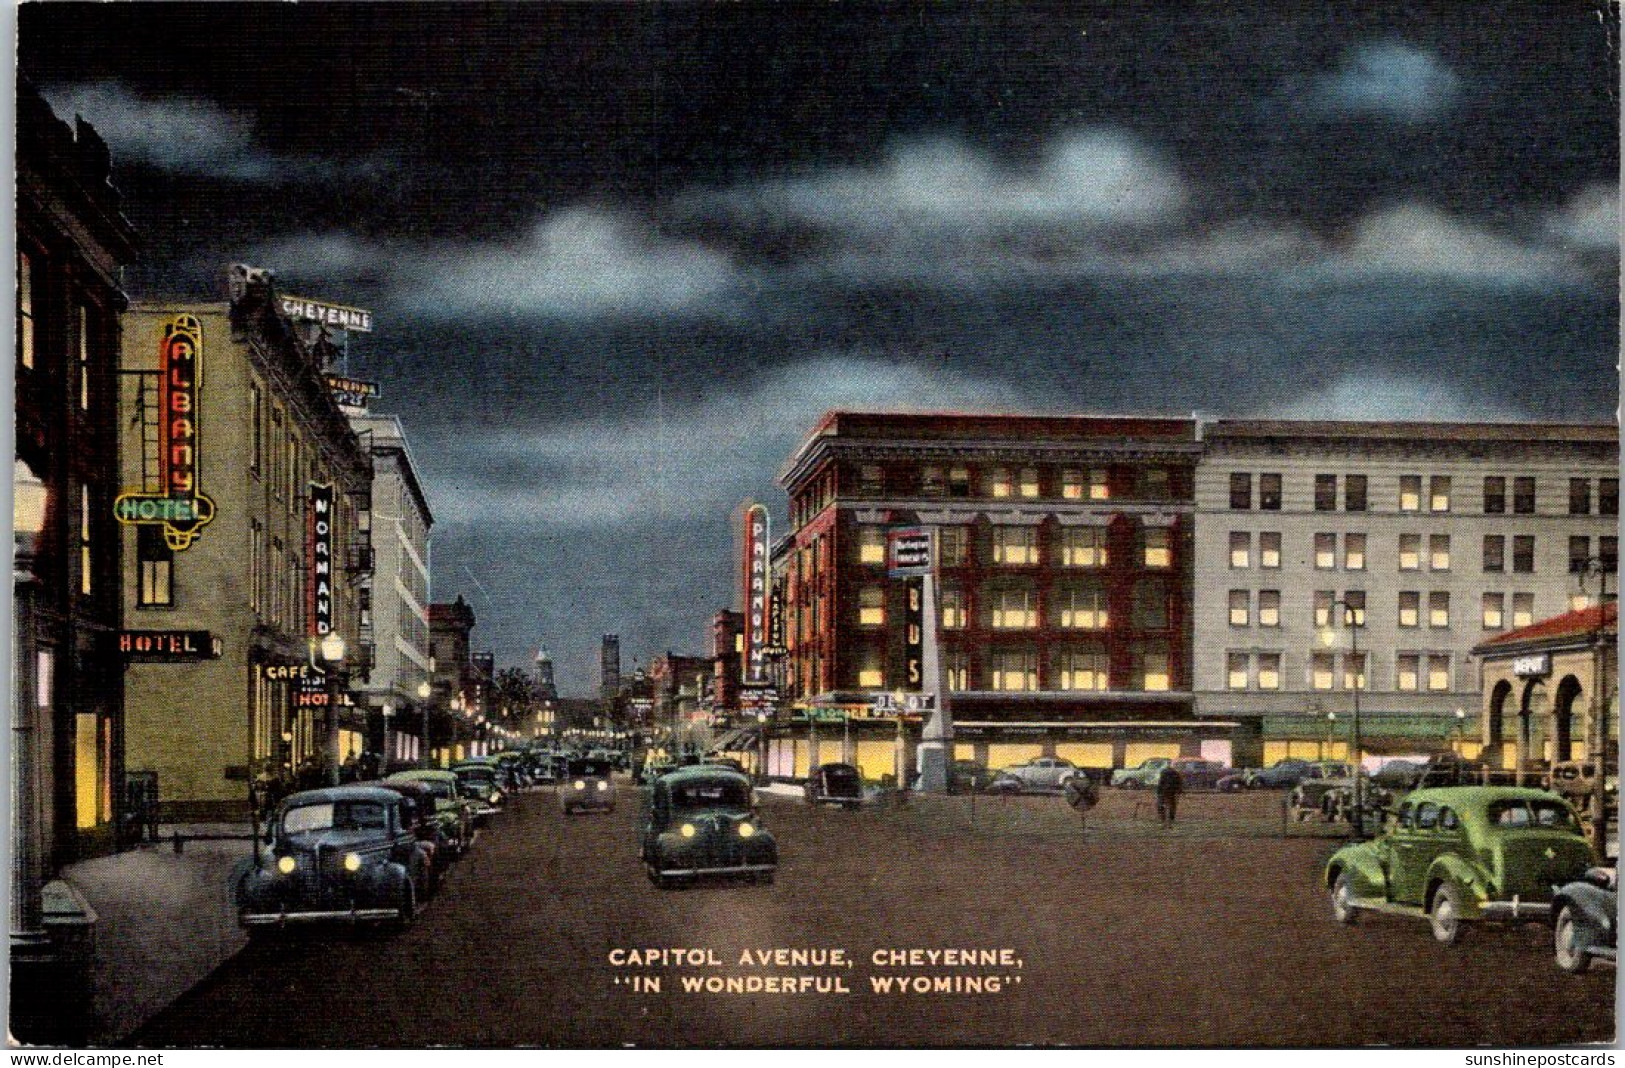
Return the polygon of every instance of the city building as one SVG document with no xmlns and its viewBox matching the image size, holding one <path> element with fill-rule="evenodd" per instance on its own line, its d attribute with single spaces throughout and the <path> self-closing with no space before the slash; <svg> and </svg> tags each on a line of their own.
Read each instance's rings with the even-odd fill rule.
<svg viewBox="0 0 1625 1068">
<path fill-rule="evenodd" d="M 1617 599 L 1600 603 L 1494 636 L 1473 649 L 1482 666 L 1481 698 L 1472 709 L 1464 730 L 1483 747 L 1481 758 L 1493 766 L 1503 768 L 1538 767 L 1560 761 L 1585 759 L 1598 743 L 1597 694 L 1606 692 L 1608 713 L 1601 722 L 1611 724 L 1605 751 L 1617 754 L 1619 714 L 1618 634 Z"/>
<path fill-rule="evenodd" d="M 350 422 L 372 457 L 371 509 L 361 514 L 370 531 L 374 571 L 360 587 L 360 641 L 370 654 L 371 670 L 356 694 L 377 726 L 369 732 L 369 747 L 387 762 L 415 762 L 422 756 L 422 715 L 420 687 L 431 679 L 428 605 L 430 601 L 430 538 L 433 516 L 399 419 L 392 415 L 351 413 Z"/>
<path fill-rule="evenodd" d="M 123 492 L 111 509 L 122 523 L 126 567 L 122 576 L 128 768 L 155 774 L 163 812 L 172 819 L 237 818 L 247 811 L 250 784 L 333 779 L 345 755 L 359 751 L 365 720 L 349 689 L 367 675 L 361 633 L 362 594 L 372 561 L 363 520 L 372 480 L 371 458 L 335 402 L 323 377 L 336 352 L 324 338 L 307 345 L 280 312 L 269 273 L 234 267 L 234 298 L 229 304 L 178 300 L 138 302 L 125 314 L 119 405 Z"/>
<path fill-rule="evenodd" d="M 69 1041 L 73 1036 L 52 1027 L 73 1013 L 64 990 L 33 965 L 55 967 L 42 909 L 42 887 L 64 863 L 115 849 L 124 769 L 123 659 L 113 640 L 123 625 L 119 588 L 121 548 L 113 513 L 118 471 L 117 373 L 121 340 L 117 320 L 126 303 L 119 281 L 121 268 L 136 255 L 136 235 L 121 213 L 106 146 L 91 125 L 61 122 L 31 86 L 21 82 L 17 90 L 15 142 L 16 209 L 13 706 L 11 739 L 13 1034 L 27 1041 Z"/>
<path fill-rule="evenodd" d="M 1195 471 L 1201 451 L 1194 422 L 1186 419 L 951 415 L 833 412 L 820 421 L 781 472 L 793 539 L 784 584 L 785 687 L 794 711 L 774 724 L 769 773 L 800 776 L 817 759 L 847 758 L 871 777 L 907 772 L 920 717 L 887 711 L 886 694 L 932 687 L 908 678 L 907 583 L 887 578 L 887 532 L 922 526 L 935 531 L 939 671 L 954 727 L 954 755 L 997 767 L 1048 754 L 1089 766 L 1122 766 L 1156 754 L 1207 754 L 1225 760 L 1257 753 L 1257 720 L 1200 721 L 1194 716 L 1189 621 L 1192 598 L 1191 532 Z"/>
<path fill-rule="evenodd" d="M 744 617 L 742 612 L 723 609 L 713 616 L 711 627 L 711 662 L 712 682 L 709 695 L 709 707 L 713 717 L 724 720 L 737 714 L 740 706 L 739 694 L 742 677 L 742 664 Z"/>
<path fill-rule="evenodd" d="M 1345 752 L 1357 685 L 1361 691 L 1361 743 L 1368 752 L 1409 753 L 1449 748 L 1459 721 L 1481 706 L 1478 666 L 1469 655 L 1487 640 L 1584 605 L 1575 569 L 1588 558 L 1617 556 L 1619 434 L 1613 426 L 1549 424 L 1221 421 L 1205 425 L 1196 483 L 1195 691 L 1203 718 L 1260 717 L 1263 722 L 1265 759 L 1319 753 L 1328 738 Z"/>
<path fill-rule="evenodd" d="M 621 673 L 619 635 L 607 634 L 602 636 L 601 644 L 600 675 L 600 698 L 607 712 L 621 691 Z"/>
<path fill-rule="evenodd" d="M 651 661 L 648 674 L 651 685 L 651 706 L 646 710 L 633 706 L 638 719 L 630 726 L 661 731 L 677 730 L 685 723 L 709 719 L 700 699 L 713 684 L 714 661 L 709 658 L 679 655 L 668 651 Z"/>
<path fill-rule="evenodd" d="M 427 720 L 428 738 L 426 742 L 432 762 L 443 766 L 468 754 L 470 711 L 479 691 L 476 669 L 471 648 L 471 635 L 477 617 L 460 593 L 453 602 L 431 603 L 429 607 L 430 659 L 432 675 L 432 707 Z"/>
</svg>

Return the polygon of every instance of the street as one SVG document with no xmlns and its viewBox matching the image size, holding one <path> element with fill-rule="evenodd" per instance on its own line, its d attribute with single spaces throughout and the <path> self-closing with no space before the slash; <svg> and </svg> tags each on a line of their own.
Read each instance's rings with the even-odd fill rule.
<svg viewBox="0 0 1625 1068">
<path fill-rule="evenodd" d="M 1266 834 L 1275 795 L 1191 796 L 1171 832 L 1142 817 L 1143 798 L 1109 791 L 1084 842 L 1058 798 L 981 799 L 973 827 L 963 799 L 918 799 L 908 810 L 820 811 L 773 797 L 762 808 L 782 852 L 776 883 L 654 890 L 635 857 L 639 790 L 622 778 L 614 814 L 562 817 L 551 789 L 519 795 L 450 875 L 443 890 L 405 934 L 308 932 L 254 944 L 133 1036 L 134 1045 L 258 1047 L 403 1046 L 1121 1045 L 1168 1046 L 1548 1045 L 1613 1039 L 1614 968 L 1571 978 L 1553 967 L 1547 927 L 1477 928 L 1455 949 L 1436 946 L 1423 923 L 1371 918 L 1350 929 L 1333 924 L 1317 877 L 1334 839 Z M 841 978 L 850 992 L 685 993 L 681 980 L 749 976 Z M 844 949 L 852 966 L 741 966 L 744 950 Z M 952 965 L 873 955 L 889 950 L 1012 950 L 1018 965 Z M 612 950 L 707 949 L 719 964 L 611 964 Z M 874 993 L 872 978 L 943 977 L 959 992 Z M 634 991 L 632 977 L 660 979 L 660 993 Z"/>
</svg>

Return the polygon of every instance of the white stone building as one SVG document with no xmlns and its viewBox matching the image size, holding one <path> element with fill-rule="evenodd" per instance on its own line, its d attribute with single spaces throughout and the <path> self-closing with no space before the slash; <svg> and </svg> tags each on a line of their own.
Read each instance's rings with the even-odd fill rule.
<svg viewBox="0 0 1625 1068">
<path fill-rule="evenodd" d="M 1262 717 L 1266 762 L 1288 755 L 1344 755 L 1356 684 L 1361 688 L 1362 739 L 1368 752 L 1418 752 L 1455 745 L 1473 753 L 1481 680 L 1470 650 L 1487 639 L 1584 604 L 1571 559 L 1618 555 L 1618 431 L 1608 425 L 1220 421 L 1203 426 L 1205 451 L 1196 471 L 1193 671 L 1198 712 L 1203 718 Z M 1358 619 L 1357 628 L 1341 626 L 1343 614 Z"/>
</svg>

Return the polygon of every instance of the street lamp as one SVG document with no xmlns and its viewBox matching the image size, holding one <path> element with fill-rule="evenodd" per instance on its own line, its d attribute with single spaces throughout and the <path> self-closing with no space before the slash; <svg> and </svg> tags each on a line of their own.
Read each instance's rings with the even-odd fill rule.
<svg viewBox="0 0 1625 1068">
<path fill-rule="evenodd" d="M 1335 732 L 1335 728 L 1337 717 L 1335 710 L 1326 712 L 1327 728 L 1326 759 L 1332 759 L 1331 748 Z"/>
<path fill-rule="evenodd" d="M 1454 712 L 1456 725 L 1456 742 L 1457 756 L 1465 760 L 1464 726 L 1467 715 L 1466 709 L 1462 707 L 1457 707 Z"/>
<path fill-rule="evenodd" d="M 1353 768 L 1353 813 L 1352 836 L 1356 841 L 1365 839 L 1365 818 L 1361 755 L 1362 749 L 1360 710 L 1360 692 L 1363 687 L 1365 674 L 1358 645 L 1358 631 L 1363 622 L 1364 605 L 1351 606 L 1346 599 L 1334 599 L 1329 608 L 1327 622 L 1321 633 L 1322 644 L 1331 648 L 1336 642 L 1336 631 L 1332 624 L 1332 611 L 1341 608 L 1343 625 L 1350 633 L 1350 655 L 1354 663 L 1350 755 L 1350 762 Z"/>
<path fill-rule="evenodd" d="M 1593 844 L 1599 857 L 1606 857 L 1609 808 L 1607 797 L 1609 734 L 1608 722 L 1614 711 L 1610 706 L 1613 692 L 1606 682 L 1608 576 L 1617 570 L 1617 555 L 1597 555 L 1570 564 L 1577 574 L 1580 588 L 1584 593 L 1587 577 L 1596 574 L 1599 584 L 1597 619 L 1592 636 L 1594 664 L 1591 728 L 1588 732 L 1588 754 L 1595 769 L 1591 805 Z"/>
<path fill-rule="evenodd" d="M 419 758 L 424 767 L 430 767 L 430 708 L 429 699 L 432 694 L 432 687 L 427 678 L 418 685 L 416 692 L 420 700 L 422 722 L 421 751 Z"/>
<path fill-rule="evenodd" d="M 345 657 L 345 642 L 337 632 L 330 631 L 319 640 L 311 638 L 310 649 L 313 665 L 318 652 L 323 663 L 315 666 L 327 677 L 328 702 L 324 718 L 326 737 L 324 747 L 328 765 L 327 776 L 329 785 L 336 786 L 340 784 L 340 762 L 338 723 L 337 715 L 338 683 L 336 677 L 337 669 Z"/>
<path fill-rule="evenodd" d="M 384 766 L 379 769 L 380 773 L 386 770 L 391 757 L 390 748 L 390 719 L 395 710 L 393 704 L 386 699 L 381 706 L 381 712 L 383 724 L 383 731 L 381 741 L 380 756 Z"/>
</svg>

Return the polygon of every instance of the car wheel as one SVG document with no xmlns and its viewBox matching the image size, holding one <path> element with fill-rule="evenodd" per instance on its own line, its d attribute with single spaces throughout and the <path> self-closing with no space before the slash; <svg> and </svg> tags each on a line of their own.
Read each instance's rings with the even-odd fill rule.
<svg viewBox="0 0 1625 1068">
<path fill-rule="evenodd" d="M 1346 925 L 1353 925 L 1357 922 L 1358 910 L 1353 907 L 1353 893 L 1352 880 L 1347 872 L 1341 872 L 1335 881 L 1331 896 L 1331 902 L 1334 919 L 1339 923 Z"/>
<path fill-rule="evenodd" d="M 1436 941 L 1443 945 L 1449 946 L 1457 944 L 1464 933 L 1459 892 L 1449 884 L 1444 884 L 1436 892 L 1430 914 L 1430 922 L 1433 935 Z"/>
<path fill-rule="evenodd" d="M 392 929 L 398 932 L 407 929 L 412 923 L 417 911 L 416 890 L 409 879 L 404 886 L 398 903 L 396 919 L 390 925 Z"/>
<path fill-rule="evenodd" d="M 1579 974 L 1588 970 L 1591 958 L 1587 951 L 1589 941 L 1575 917 L 1573 907 L 1565 904 L 1561 910 L 1556 921 L 1554 939 L 1554 956 L 1558 967 L 1571 974 Z"/>
</svg>

